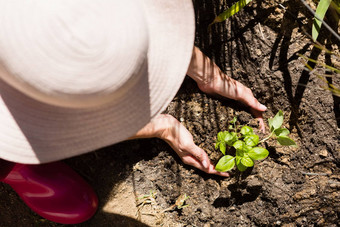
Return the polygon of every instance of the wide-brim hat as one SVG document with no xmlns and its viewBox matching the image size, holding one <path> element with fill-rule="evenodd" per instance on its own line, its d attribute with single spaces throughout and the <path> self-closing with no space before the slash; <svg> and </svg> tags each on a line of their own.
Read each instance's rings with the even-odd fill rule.
<svg viewBox="0 0 340 227">
<path fill-rule="evenodd" d="M 191 0 L 132 0 L 128 1 L 116 0 L 33 0 L 29 1 L 15 0 L 0 0 L 0 150 L 0 158 L 21 163 L 44 163 L 59 160 L 89 152 L 124 140 L 132 136 L 166 108 L 175 95 L 184 79 L 192 55 L 194 36 L 194 14 Z"/>
</svg>

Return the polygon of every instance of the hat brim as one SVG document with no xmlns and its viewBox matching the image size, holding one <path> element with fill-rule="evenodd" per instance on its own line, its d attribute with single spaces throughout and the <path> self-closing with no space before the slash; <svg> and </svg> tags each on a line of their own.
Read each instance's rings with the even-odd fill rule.
<svg viewBox="0 0 340 227">
<path fill-rule="evenodd" d="M 131 90 L 134 90 L 114 102 L 96 108 L 86 109 L 73 109 L 49 105 L 38 101 L 27 96 L 10 86 L 0 79 L 0 121 L 1 127 L 0 158 L 14 162 L 32 164 L 45 163 L 59 160 L 86 153 L 124 140 L 133 135 L 153 118 L 163 111 L 175 95 L 184 79 L 191 57 L 195 33 L 193 5 L 191 1 L 165 1 L 142 0 L 142 3 L 148 25 L 150 38 L 147 62 L 148 79 L 140 79 Z"/>
</svg>

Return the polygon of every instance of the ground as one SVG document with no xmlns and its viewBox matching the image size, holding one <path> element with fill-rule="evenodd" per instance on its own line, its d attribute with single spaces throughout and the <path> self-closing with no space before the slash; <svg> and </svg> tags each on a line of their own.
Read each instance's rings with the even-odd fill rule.
<svg viewBox="0 0 340 227">
<path fill-rule="evenodd" d="M 336 226 L 340 217 L 340 129 L 339 97 L 334 96 L 327 90 L 321 87 L 324 83 L 314 74 L 309 74 L 299 54 L 309 57 L 317 57 L 328 64 L 332 63 L 340 69 L 340 60 L 334 56 L 325 55 L 312 45 L 306 33 L 311 29 L 311 16 L 298 0 L 255 1 L 227 22 L 213 25 L 210 32 L 206 29 L 216 15 L 228 7 L 226 1 L 195 0 L 196 23 L 196 45 L 216 62 L 225 73 L 250 87 L 258 99 L 269 108 L 264 114 L 265 118 L 273 117 L 278 110 L 283 110 L 285 118 L 284 126 L 292 132 L 291 136 L 298 144 L 297 148 L 282 147 L 270 141 L 264 145 L 271 152 L 266 160 L 256 162 L 255 167 L 241 174 L 233 170 L 231 178 L 224 178 L 206 174 L 183 164 L 167 144 L 157 139 L 128 141 L 65 161 L 93 186 L 99 197 L 101 207 L 92 219 L 77 226 L 258 226 Z M 235 101 L 204 95 L 190 78 L 186 78 L 180 90 L 166 111 L 182 122 L 193 135 L 196 144 L 206 150 L 215 164 L 221 154 L 213 148 L 218 131 L 227 129 L 228 122 L 236 115 L 240 123 L 256 127 L 257 123 L 245 107 Z M 8 185 L 0 184 L 0 226 L 61 226 L 43 219 L 29 210 Z M 322 42 L 339 54 L 339 41 L 329 38 L 324 30 L 320 38 Z M 183 202 L 189 206 L 166 210 L 176 203 L 177 199 L 185 194 L 190 197 Z M 340 77 L 333 77 L 332 83 L 339 86 Z M 317 68 L 316 72 L 322 73 L 325 69 Z"/>
</svg>

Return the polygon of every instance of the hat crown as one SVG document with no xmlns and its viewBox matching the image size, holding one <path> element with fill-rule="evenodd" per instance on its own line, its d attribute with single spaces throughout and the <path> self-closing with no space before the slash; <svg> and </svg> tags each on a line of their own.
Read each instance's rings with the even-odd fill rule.
<svg viewBox="0 0 340 227">
<path fill-rule="evenodd" d="M 103 104 L 116 99 L 125 92 L 142 76 L 146 76 L 146 64 L 148 45 L 148 35 L 146 22 L 142 11 L 137 1 L 95 0 L 34 0 L 30 1 L 12 0 L 0 0 L 0 6 L 3 10 L 0 19 L 0 36 L 1 62 L 0 77 L 5 81 L 29 96 L 52 105 L 56 105 L 68 107 L 91 107 Z M 16 17 L 6 15 L 6 12 L 16 12 Z"/>
</svg>

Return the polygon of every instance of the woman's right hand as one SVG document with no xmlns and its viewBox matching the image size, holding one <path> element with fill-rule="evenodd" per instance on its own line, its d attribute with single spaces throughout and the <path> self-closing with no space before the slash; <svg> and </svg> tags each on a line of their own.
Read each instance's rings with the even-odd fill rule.
<svg viewBox="0 0 340 227">
<path fill-rule="evenodd" d="M 147 125 L 137 133 L 137 135 L 129 139 L 140 138 L 144 138 L 157 137 L 162 139 L 167 142 L 178 155 L 184 163 L 190 165 L 207 173 L 227 177 L 229 176 L 229 174 L 216 171 L 214 166 L 211 162 L 208 156 L 205 151 L 194 143 L 193 138 L 189 131 L 176 119 L 170 115 L 165 114 L 161 114 L 155 118 Z"/>
</svg>

